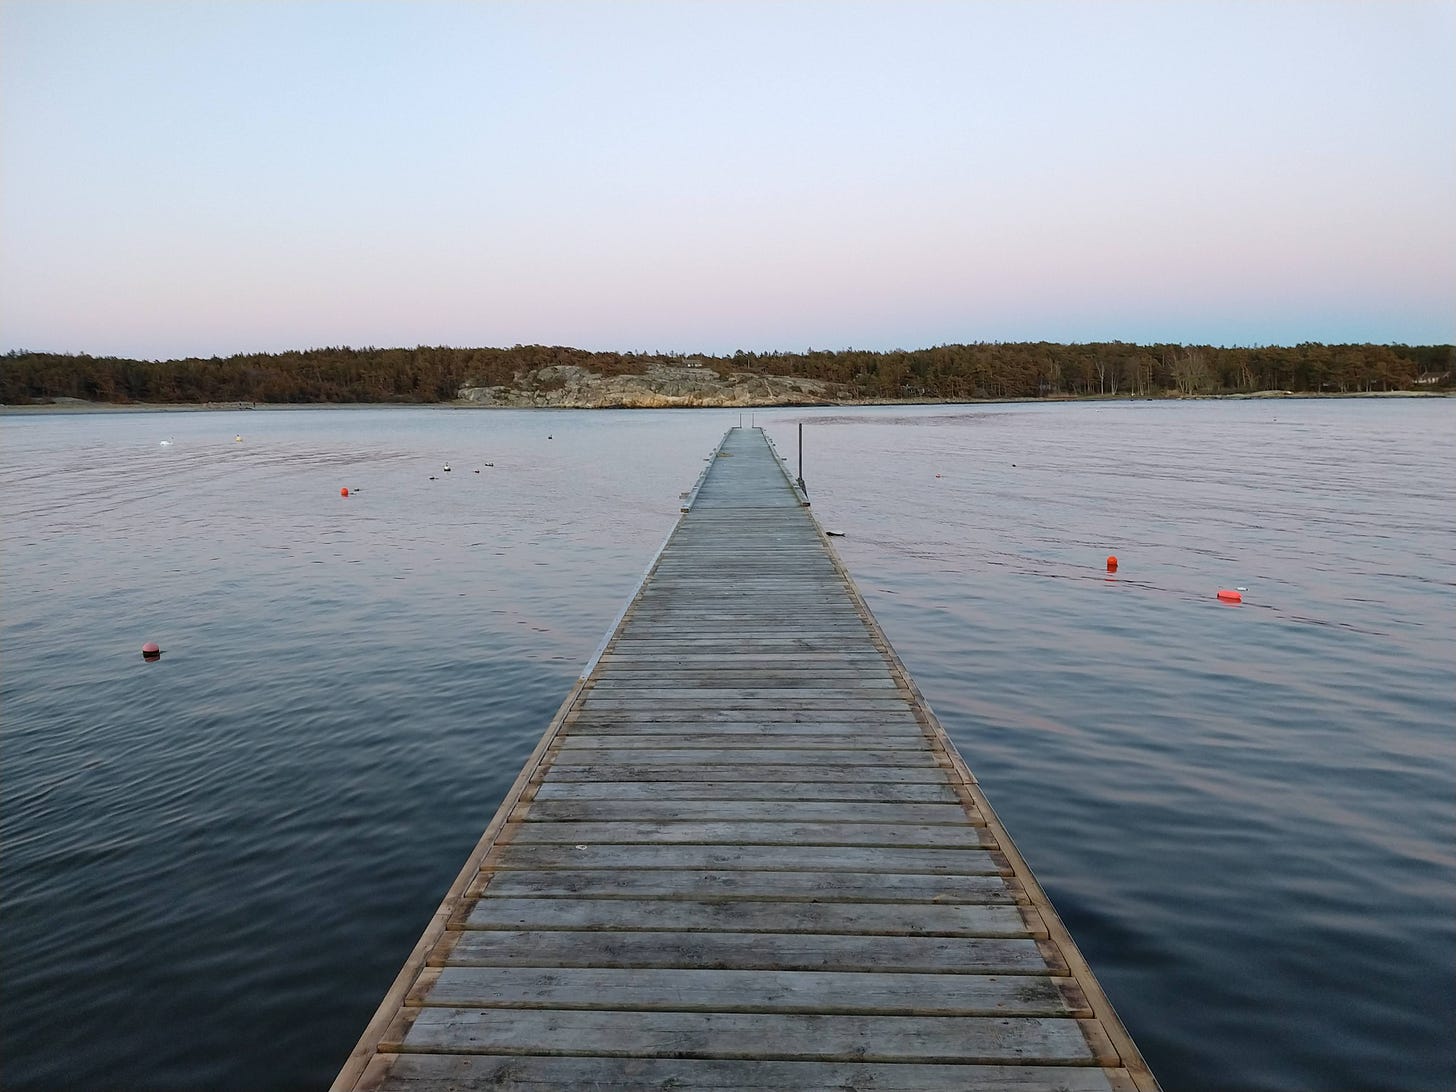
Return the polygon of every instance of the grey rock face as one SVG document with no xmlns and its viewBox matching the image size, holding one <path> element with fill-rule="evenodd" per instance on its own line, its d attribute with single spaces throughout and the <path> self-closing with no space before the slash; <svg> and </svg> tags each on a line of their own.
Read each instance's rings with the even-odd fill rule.
<svg viewBox="0 0 1456 1092">
<path fill-rule="evenodd" d="M 457 394 L 460 400 L 480 405 L 516 408 L 544 407 L 563 408 L 665 408 L 679 406 L 747 407 L 836 401 L 835 385 L 804 378 L 733 374 L 723 379 L 710 367 L 652 365 L 643 375 L 605 376 L 575 365 L 553 365 L 517 375 L 513 386 L 463 386 Z"/>
</svg>

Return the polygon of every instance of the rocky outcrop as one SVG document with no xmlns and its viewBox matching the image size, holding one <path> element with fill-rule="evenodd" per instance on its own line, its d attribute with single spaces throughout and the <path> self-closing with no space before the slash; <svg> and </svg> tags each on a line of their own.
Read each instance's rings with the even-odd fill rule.
<svg viewBox="0 0 1456 1092">
<path fill-rule="evenodd" d="M 643 375 L 606 376 L 576 365 L 553 365 L 517 375 L 512 386 L 463 386 L 458 392 L 459 400 L 476 405 L 513 408 L 660 408 L 709 406 L 736 407 L 830 403 L 838 401 L 836 385 L 810 379 L 735 373 L 725 378 L 709 367 L 654 365 Z"/>
</svg>

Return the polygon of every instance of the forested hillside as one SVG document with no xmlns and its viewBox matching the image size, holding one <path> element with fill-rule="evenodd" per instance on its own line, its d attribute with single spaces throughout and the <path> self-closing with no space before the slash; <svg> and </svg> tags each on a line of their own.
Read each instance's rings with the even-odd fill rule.
<svg viewBox="0 0 1456 1092">
<path fill-rule="evenodd" d="M 1268 390 L 1320 393 L 1449 388 L 1456 356 L 1452 346 L 1302 344 L 1294 347 L 1232 348 L 1111 342 L 1067 345 L 1044 343 L 975 343 L 908 351 L 811 351 L 800 353 L 736 353 L 729 357 L 599 352 L 536 345 L 507 348 L 335 348 L 162 361 L 14 351 L 0 358 L 0 404 L 23 404 L 67 397 L 105 402 L 191 403 L 440 402 L 455 400 L 461 386 L 511 386 L 517 376 L 550 365 L 573 364 L 606 375 L 641 374 L 654 364 L 697 364 L 720 372 L 796 376 L 836 383 L 844 400 L 1023 398 L 1069 396 L 1235 393 Z"/>
</svg>

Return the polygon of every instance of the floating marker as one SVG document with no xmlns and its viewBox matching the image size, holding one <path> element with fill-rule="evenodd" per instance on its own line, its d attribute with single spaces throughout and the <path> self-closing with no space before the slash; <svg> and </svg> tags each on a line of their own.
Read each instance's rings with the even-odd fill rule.
<svg viewBox="0 0 1456 1092">
<path fill-rule="evenodd" d="M 451 467 L 447 462 L 442 468 L 444 472 L 451 472 Z"/>
<path fill-rule="evenodd" d="M 1106 570 L 1109 572 L 1117 572 L 1119 563 L 1118 558 L 1114 555 L 1109 555 L 1106 560 Z"/>
<path fill-rule="evenodd" d="M 149 661 L 154 661 L 160 658 L 162 651 L 156 642 L 149 641 L 143 644 L 141 652 L 143 659 Z"/>
<path fill-rule="evenodd" d="M 241 435 L 235 435 L 234 443 L 240 443 L 244 440 Z"/>
<path fill-rule="evenodd" d="M 1238 591 L 1231 589 L 1220 589 L 1217 593 L 1217 597 L 1220 601 L 1234 603 L 1242 603 L 1242 594 Z"/>
<path fill-rule="evenodd" d="M 341 497 L 349 497 L 349 489 L 346 487 L 342 487 L 340 490 Z"/>
</svg>

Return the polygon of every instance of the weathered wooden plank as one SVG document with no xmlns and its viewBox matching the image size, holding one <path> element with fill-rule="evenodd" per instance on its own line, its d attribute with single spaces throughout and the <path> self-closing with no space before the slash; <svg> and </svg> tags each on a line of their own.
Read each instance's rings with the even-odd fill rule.
<svg viewBox="0 0 1456 1092">
<path fill-rule="evenodd" d="M 738 709 L 823 711 L 849 708 L 867 712 L 876 712 L 883 707 L 903 707 L 904 700 L 899 691 L 840 688 L 831 689 L 785 688 L 780 690 L 737 688 L 704 688 L 689 692 L 674 688 L 621 691 L 589 692 L 583 699 L 584 708 L 595 711 L 640 708 L 656 710 L 692 709 L 712 710 L 727 707 Z"/>
<path fill-rule="evenodd" d="M 889 731 L 882 728 L 830 735 L 812 735 L 806 732 L 771 734 L 762 731 L 751 734 L 715 730 L 707 733 L 694 731 L 610 733 L 576 731 L 560 740 L 559 750 L 587 753 L 611 750 L 618 753 L 646 749 L 714 749 L 737 748 L 767 750 L 830 751 L 848 749 L 905 749 L 923 751 L 927 743 L 925 736 L 912 725 Z"/>
<path fill-rule="evenodd" d="M 1032 935 L 1018 908 L 1011 906 L 938 904 L 883 904 L 851 905 L 832 903 L 760 901 L 656 900 L 547 898 L 515 898 L 493 895 L 479 900 L 461 923 L 465 928 L 499 930 L 639 930 L 691 932 L 705 931 L 959 937 L 1026 937 Z"/>
<path fill-rule="evenodd" d="M 782 1092 L 787 1089 L 833 1089 L 896 1092 L 1131 1092 L 1132 1084 L 1115 1071 L 1079 1066 L 992 1065 L 687 1059 L 674 1057 L 630 1058 L 409 1053 L 380 1055 L 359 1086 L 359 1092 L 460 1092 L 467 1088 L 609 1092 Z"/>
<path fill-rule="evenodd" d="M 729 613 L 749 613 L 770 609 L 777 599 L 809 609 L 854 615 L 858 608 L 836 585 L 832 576 L 807 576 L 802 572 L 793 580 L 754 583 L 754 578 L 745 576 L 715 581 L 705 581 L 694 590 L 689 580 L 674 586 L 668 583 L 668 576 L 659 570 L 636 600 L 638 609 L 695 609 L 705 607 L 719 607 Z"/>
<path fill-rule="evenodd" d="M 618 673 L 595 681 L 592 688 L 594 695 L 623 690 L 660 690 L 672 688 L 682 690 L 766 689 L 898 690 L 898 684 L 886 673 L 878 677 L 869 677 L 855 669 L 838 672 L 820 670 L 772 673 L 760 671 L 719 670 L 711 671 L 692 669 L 679 671 L 660 670 Z"/>
<path fill-rule="evenodd" d="M 889 782 L 867 773 L 874 781 L 835 781 L 815 782 L 780 780 L 775 782 L 671 780 L 596 781 L 589 779 L 570 781 L 558 776 L 539 784 L 534 791 L 534 800 L 710 800 L 781 801 L 785 800 L 946 803 L 956 803 L 959 797 L 944 779 L 913 782 Z"/>
<path fill-rule="evenodd" d="M 999 874 L 1005 866 L 993 851 L 977 849 L 914 848 L 890 847 L 671 845 L 628 845 L 609 843 L 589 843 L 536 845 L 509 843 L 499 846 L 486 861 L 486 867 L 521 869 L 567 868 L 571 869 L 612 867 L 650 869 L 793 871 L 916 873 L 939 875 Z"/>
<path fill-rule="evenodd" d="M 669 637 L 654 634 L 649 627 L 643 626 L 638 633 L 630 633 L 630 620 L 614 639 L 611 647 L 619 650 L 649 653 L 679 650 L 686 654 L 705 655 L 717 652 L 764 655 L 782 652 L 787 655 L 802 652 L 865 652 L 869 649 L 879 650 L 879 644 L 868 634 L 842 633 L 819 635 L 796 633 L 753 633 L 741 631 L 716 635 L 690 634 Z"/>
<path fill-rule="evenodd" d="M 806 605 L 791 613 L 792 607 L 782 607 L 766 599 L 756 607 L 739 599 L 725 600 L 718 604 L 696 602 L 675 606 L 641 603 L 635 611 L 630 624 L 696 624 L 704 622 L 721 627 L 760 624 L 775 630 L 814 629 L 825 627 L 842 626 L 857 632 L 864 632 L 864 619 L 851 607 L 830 608 Z"/>
<path fill-rule="evenodd" d="M 972 1017 L 633 1012 L 594 1010 L 422 1008 L 412 1022 L 400 1046 L 405 1051 L 560 1053 L 625 1057 L 660 1054 L 707 1058 L 1014 1063 L 1026 1057 L 1066 1063 L 1091 1064 L 1094 1059 L 1076 1020 L 1056 1017 Z"/>
<path fill-rule="evenodd" d="M 889 678 L 890 668 L 886 661 L 875 655 L 865 654 L 855 657 L 843 652 L 817 652 L 799 656 L 770 654 L 688 653 L 670 657 L 666 656 L 615 654 L 602 658 L 609 669 L 601 675 L 599 681 L 617 677 L 630 677 L 661 672 L 677 675 L 693 672 L 705 677 L 725 673 L 750 673 L 757 677 L 770 677 L 791 673 L 881 675 Z"/>
<path fill-rule="evenodd" d="M 762 1012 L 944 1016 L 1003 1015 L 1083 1016 L 1086 1010 L 1068 1008 L 1068 995 L 1076 996 L 1068 979 L 1024 976 L 830 972 L 746 971 L 667 968 L 663 969 L 446 967 L 428 972 L 406 1003 L 436 1007 L 493 1007 L 683 1011 Z"/>
<path fill-rule="evenodd" d="M 906 847 L 995 848 L 981 826 L 896 823 L 851 823 L 800 821 L 723 821 L 661 820 L 653 821 L 571 821 L 515 823 L 503 836 L 514 845 L 580 843 L 640 844 L 664 847 L 682 844 L 748 846 L 845 847 Z"/>
<path fill-rule="evenodd" d="M 576 751 L 677 748 L 735 748 L 821 750 L 850 749 L 926 749 L 928 740 L 915 724 L 902 724 L 891 728 L 875 725 L 846 726 L 827 734 L 812 725 L 746 726 L 713 724 L 675 725 L 660 721 L 631 727 L 597 724 L 585 729 L 578 727 L 559 740 L 559 749 Z"/>
<path fill-rule="evenodd" d="M 554 752 L 551 760 L 553 769 L 588 764 L 606 769 L 617 766 L 692 766 L 702 768 L 721 765 L 743 768 L 761 766 L 795 766 L 800 763 L 821 763 L 841 767 L 864 766 L 885 769 L 938 767 L 935 756 L 927 750 L 895 748 L 849 748 L 833 749 L 793 747 L 676 748 L 664 741 L 656 747 L 579 749 L 564 748 Z"/>
<path fill-rule="evenodd" d="M 830 823 L 943 824 L 960 827 L 980 819 L 958 804 L 866 803 L 861 801 L 749 800 L 744 799 L 668 801 L 655 798 L 636 800 L 564 800 L 539 798 L 518 808 L 513 818 L 527 822 L 594 821 L 661 821 L 746 820 L 790 822 L 816 821 Z"/>
<path fill-rule="evenodd" d="M 845 764 L 826 766 L 819 765 L 709 764 L 700 765 L 689 762 L 679 765 L 631 764 L 581 764 L 557 762 L 550 767 L 550 778 L 561 781 L 674 781 L 831 782 L 847 785 L 859 784 L 862 777 L 880 782 L 915 782 L 938 785 L 945 783 L 944 771 L 935 767 Z"/>
<path fill-rule="evenodd" d="M 737 642 L 739 650 L 762 652 L 794 647 L 826 649 L 866 648 L 866 633 L 848 626 L 813 625 L 795 626 L 746 625 L 742 622 L 712 621 L 688 624 L 654 623 L 638 620 L 636 633 L 630 627 L 624 630 L 624 638 L 637 639 L 640 634 L 651 633 L 651 641 L 666 642 L 688 651 L 718 651 Z"/>
<path fill-rule="evenodd" d="M 635 713 L 609 717 L 603 715 L 577 719 L 561 740 L 563 747 L 570 740 L 609 735 L 631 740 L 647 737 L 649 743 L 660 743 L 655 734 L 712 735 L 724 740 L 725 745 L 736 744 L 735 736 L 828 736 L 844 740 L 846 745 L 858 745 L 861 740 L 915 738 L 928 743 L 923 727 L 910 715 L 833 721 L 815 719 L 789 720 L 681 718 L 641 719 Z"/>
<path fill-rule="evenodd" d="M 834 726 L 843 726 L 848 729 L 865 725 L 919 725 L 913 713 L 908 707 L 886 704 L 870 709 L 836 709 L 832 710 L 786 709 L 748 710 L 700 706 L 689 709 L 673 709 L 660 707 L 621 709 L 588 709 L 581 707 L 572 729 L 638 725 L 666 722 L 678 725 L 703 724 L 747 724 L 751 725 L 782 724 L 810 725 L 818 730 Z"/>
<path fill-rule="evenodd" d="M 654 652 L 622 649 L 602 655 L 601 664 L 612 673 L 665 669 L 672 670 L 693 668 L 777 671 L 793 667 L 814 670 L 823 668 L 871 671 L 888 668 L 888 664 L 878 652 L 858 652 L 842 651 L 747 653 L 738 651 L 706 652 Z"/>
<path fill-rule="evenodd" d="M 721 932 L 526 930 L 465 930 L 454 934 L 454 943 L 434 965 L 477 966 L 694 967 L 718 969 L 810 970 L 874 972 L 889 966 L 903 973 L 1008 974 L 1041 975 L 1065 974 L 1066 966 L 1050 965 L 1037 941 L 1031 939 L 885 936 L 750 932 Z"/>
<path fill-rule="evenodd" d="M 859 640 L 862 648 L 865 634 L 862 623 L 832 623 L 806 620 L 791 624 L 781 621 L 777 624 L 741 619 L 714 618 L 671 620 L 634 616 L 623 635 L 631 636 L 634 629 L 650 633 L 655 640 L 718 641 L 741 639 L 765 640 L 776 637 L 793 640 L 840 639 L 848 641 Z"/>
<path fill-rule="evenodd" d="M 615 868 L 529 871 L 498 871 L 485 873 L 472 891 L 495 897 L 548 897 L 581 895 L 596 898 L 712 899 L 716 901 L 771 898 L 780 902 L 799 900 L 827 902 L 973 904 L 1013 905 L 1019 902 L 1019 883 L 1001 875 L 931 875 L 808 871 L 674 870 L 627 871 Z"/>
<path fill-rule="evenodd" d="M 797 636 L 801 635 L 856 636 L 863 638 L 867 633 L 863 620 L 853 613 L 839 613 L 804 611 L 792 617 L 767 610 L 760 613 L 732 613 L 721 610 L 704 608 L 700 610 L 671 610 L 659 609 L 634 612 L 624 631 L 651 629 L 653 636 L 660 640 L 664 632 L 681 631 L 698 636 L 728 635 L 753 636 L 760 630 L 763 636 Z"/>
<path fill-rule="evenodd" d="M 650 626 L 664 629 L 705 627 L 708 631 L 717 630 L 743 631 L 759 625 L 772 632 L 792 633 L 796 632 L 839 629 L 855 633 L 866 633 L 864 620 L 854 610 L 803 609 L 791 615 L 779 610 L 778 606 L 766 603 L 761 610 L 731 609 L 709 605 L 670 608 L 642 606 L 635 611 L 628 625 L 637 627 Z"/>
</svg>

